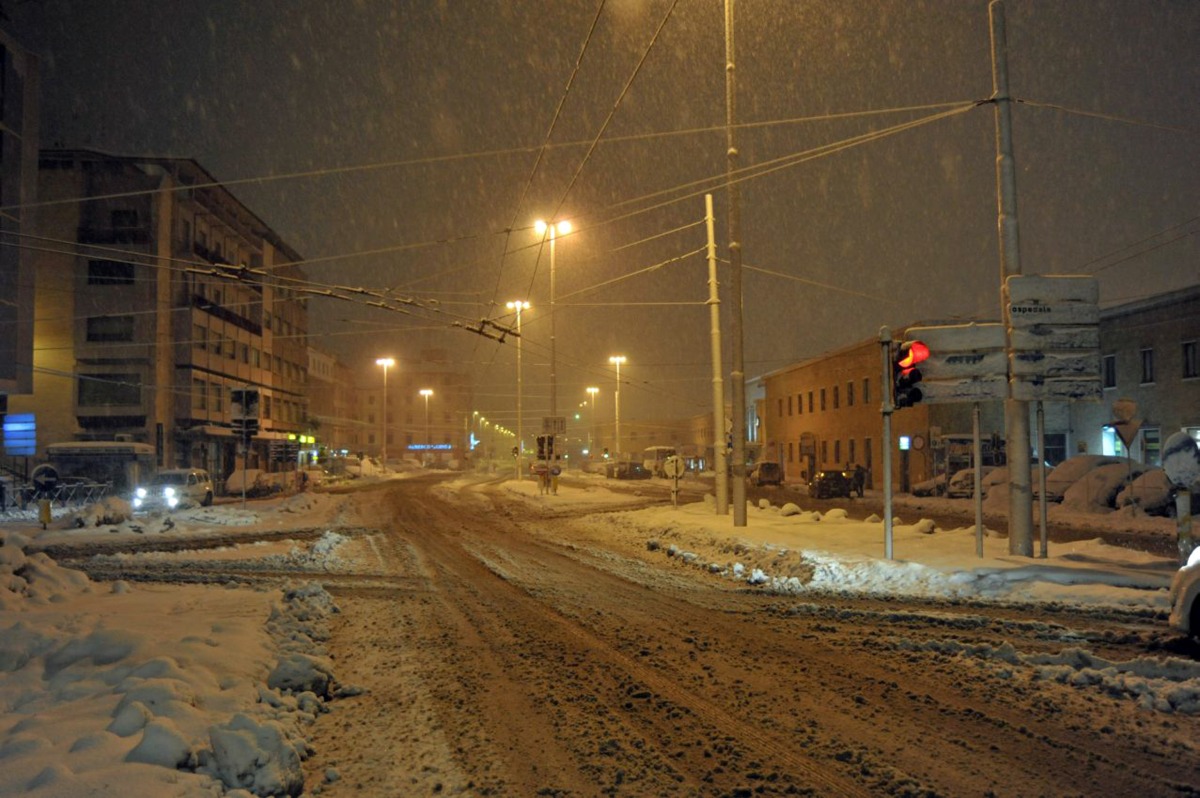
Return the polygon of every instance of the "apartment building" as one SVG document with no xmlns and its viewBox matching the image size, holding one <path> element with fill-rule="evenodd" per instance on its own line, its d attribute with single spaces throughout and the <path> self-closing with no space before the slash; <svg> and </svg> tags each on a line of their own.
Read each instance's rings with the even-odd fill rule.
<svg viewBox="0 0 1200 798">
<path fill-rule="evenodd" d="M 248 455 L 250 466 L 269 467 L 270 442 L 307 430 L 307 312 L 300 255 L 197 163 L 191 159 L 117 156 L 85 150 L 43 150 L 39 166 L 40 211 L 35 232 L 48 244 L 35 252 L 34 384 L 31 397 L 12 397 L 10 409 L 36 414 L 39 446 L 67 441 L 124 440 L 153 445 L 159 467 L 198 466 L 221 478 L 236 466 L 238 445 L 231 428 L 230 390 L 249 387 L 261 392 L 261 421 Z"/>
</svg>

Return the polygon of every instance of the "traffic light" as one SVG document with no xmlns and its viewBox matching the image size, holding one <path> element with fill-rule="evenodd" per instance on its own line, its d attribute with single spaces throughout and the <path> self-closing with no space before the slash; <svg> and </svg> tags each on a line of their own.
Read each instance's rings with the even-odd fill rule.
<svg viewBox="0 0 1200 798">
<path fill-rule="evenodd" d="M 545 460 L 553 459 L 555 450 L 554 441 L 554 435 L 539 435 L 537 438 L 538 460 Z"/>
<path fill-rule="evenodd" d="M 920 402 L 924 395 L 917 385 L 922 379 L 922 372 L 916 367 L 930 356 L 929 347 L 921 341 L 904 341 L 894 348 L 892 363 L 893 404 L 896 409 L 910 407 Z"/>
</svg>

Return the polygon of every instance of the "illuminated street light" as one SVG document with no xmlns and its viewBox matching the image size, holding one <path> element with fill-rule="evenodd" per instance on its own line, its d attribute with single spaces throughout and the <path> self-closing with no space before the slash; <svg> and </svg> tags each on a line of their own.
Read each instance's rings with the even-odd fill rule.
<svg viewBox="0 0 1200 798">
<path fill-rule="evenodd" d="M 556 346 L 555 303 L 556 284 L 555 280 L 556 268 L 555 243 L 557 235 L 566 235 L 570 233 L 573 227 L 566 221 L 550 224 L 538 219 L 535 223 L 535 230 L 544 240 L 548 237 L 550 245 L 550 373 L 551 383 L 550 406 L 550 417 L 557 417 Z"/>
<path fill-rule="evenodd" d="M 388 369 L 396 364 L 393 358 L 388 357 L 386 358 L 378 358 L 375 364 L 383 367 L 383 408 L 381 421 L 382 429 L 381 461 L 385 470 L 387 466 L 387 379 Z"/>
<path fill-rule="evenodd" d="M 610 356 L 609 362 L 615 365 L 616 369 L 615 412 L 615 450 L 618 460 L 620 459 L 621 445 L 620 422 L 620 388 L 621 382 L 620 373 L 621 365 L 626 362 L 626 356 Z"/>
<path fill-rule="evenodd" d="M 523 450 L 523 416 L 522 397 L 523 393 L 522 384 L 522 338 L 521 333 L 522 311 L 530 309 L 530 303 L 526 301 L 511 301 L 506 303 L 506 307 L 510 310 L 515 310 L 516 314 L 517 348 L 517 427 L 518 453 L 516 459 L 516 476 L 518 480 L 523 478 L 522 466 Z"/>
</svg>

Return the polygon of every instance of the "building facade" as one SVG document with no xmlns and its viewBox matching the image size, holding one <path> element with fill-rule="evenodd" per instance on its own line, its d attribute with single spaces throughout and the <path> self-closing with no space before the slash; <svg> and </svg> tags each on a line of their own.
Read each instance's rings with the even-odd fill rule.
<svg viewBox="0 0 1200 798">
<path fill-rule="evenodd" d="M 1119 400 L 1134 401 L 1140 426 L 1127 453 L 1147 465 L 1160 465 L 1162 444 L 1174 433 L 1183 430 L 1200 442 L 1200 286 L 1108 308 L 1100 314 L 1102 402 L 1077 404 L 1072 407 L 1071 422 L 1079 452 L 1126 455 L 1126 448 L 1110 423 L 1114 420 L 1113 404 Z"/>
<path fill-rule="evenodd" d="M 468 459 L 473 421 L 473 393 L 469 375 L 456 369 L 445 350 L 424 350 L 414 360 L 396 356 L 395 363 L 386 370 L 387 386 L 384 390 L 384 370 L 373 362 L 365 363 L 358 370 L 358 417 L 362 452 L 380 458 L 386 449 L 388 462 L 404 459 L 421 464 L 446 465 Z"/>
<path fill-rule="evenodd" d="M 20 236 L 31 233 L 29 205 L 35 201 L 37 194 L 39 95 L 38 59 L 25 51 L 7 34 L 0 30 L 0 224 L 4 245 L 0 247 L 0 343 L 0 406 L 8 394 L 27 394 L 33 391 L 33 343 L 34 305 L 33 252 Z"/>
<path fill-rule="evenodd" d="M 37 235 L 71 244 L 37 251 L 35 262 L 34 392 L 30 397 L 14 398 L 14 404 L 37 415 L 39 449 L 56 442 L 122 440 L 153 445 L 158 467 L 206 467 L 220 483 L 239 464 L 237 440 L 232 431 L 231 390 L 250 387 L 260 392 L 261 423 L 248 451 L 248 465 L 270 469 L 271 443 L 307 431 L 307 312 L 299 255 L 194 161 L 186 159 L 121 157 L 83 150 L 42 151 L 38 189 L 45 203 L 38 214 Z"/>
</svg>

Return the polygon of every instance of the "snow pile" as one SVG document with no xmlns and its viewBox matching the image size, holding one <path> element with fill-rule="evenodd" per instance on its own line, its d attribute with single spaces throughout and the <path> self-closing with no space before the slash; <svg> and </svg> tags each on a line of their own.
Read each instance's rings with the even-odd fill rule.
<svg viewBox="0 0 1200 798">
<path fill-rule="evenodd" d="M 310 754 L 304 734 L 335 690 L 330 664 L 321 657 L 333 601 L 320 587 L 308 585 L 274 592 L 179 585 L 133 588 L 121 581 L 103 587 L 37 553 L 26 553 L 27 539 L 8 531 L 0 534 L 0 768 L 0 795 L 72 796 L 110 793 L 117 783 L 128 798 L 152 798 L 163 795 L 217 795 L 236 787 L 255 795 L 298 795 L 303 785 L 301 761 Z"/>
<path fill-rule="evenodd" d="M 1112 696 L 1135 699 L 1142 708 L 1167 713 L 1200 714 L 1200 663 L 1178 658 L 1139 658 L 1123 662 L 1108 661 L 1076 646 L 1057 653 L 1021 654 L 1010 644 L 999 646 L 965 644 L 955 640 L 919 641 L 904 638 L 891 645 L 904 650 L 923 650 L 954 657 L 972 657 L 984 662 L 1031 666 L 1034 679 L 1048 680 L 1078 688 L 1097 687 Z"/>
<path fill-rule="evenodd" d="M 1075 604 L 1161 612 L 1168 607 L 1167 588 L 1177 565 L 1152 555 L 1108 546 L 1096 539 L 1055 546 L 1049 559 L 1013 558 L 1007 554 L 1007 539 L 984 531 L 984 558 L 976 555 L 977 540 L 974 528 L 942 530 L 927 518 L 909 524 L 897 516 L 893 524 L 893 559 L 885 559 L 883 523 L 875 516 L 863 521 L 851 520 L 843 509 L 808 513 L 791 502 L 786 509 L 748 507 L 746 528 L 733 528 L 730 519 L 714 516 L 711 501 L 673 509 L 660 507 L 599 515 L 586 522 L 611 533 L 643 538 L 649 551 L 665 554 L 672 561 L 768 591 L 791 595 L 828 592 L 958 599 L 971 598 L 1012 601 L 1070 601 Z"/>
</svg>

